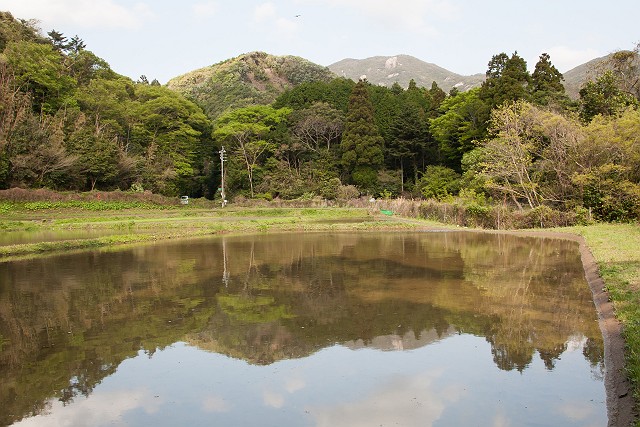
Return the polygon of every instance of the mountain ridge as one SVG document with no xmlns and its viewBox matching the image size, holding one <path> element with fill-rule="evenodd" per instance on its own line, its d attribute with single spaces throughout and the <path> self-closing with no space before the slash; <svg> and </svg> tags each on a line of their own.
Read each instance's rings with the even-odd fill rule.
<svg viewBox="0 0 640 427">
<path fill-rule="evenodd" d="M 329 81 L 335 78 L 342 77 L 357 81 L 364 76 L 371 84 L 389 87 L 397 84 L 406 89 L 412 79 L 420 87 L 430 88 L 434 81 L 444 91 L 450 91 L 453 87 L 462 92 L 481 86 L 486 74 L 480 73 L 469 76 L 458 74 L 435 64 L 424 61 L 409 55 L 377 56 L 361 59 L 346 58 L 327 66 L 319 65 L 301 57 L 290 55 L 278 56 L 258 51 L 254 51 L 179 75 L 169 80 L 166 85 L 170 89 L 178 92 L 200 105 L 210 118 L 215 118 L 227 110 L 259 104 L 266 105 L 271 103 L 285 90 L 306 82 L 319 81 Z M 567 94 L 577 100 L 580 87 L 589 79 L 594 77 L 594 72 L 600 63 L 607 60 L 612 54 L 591 60 L 564 73 L 564 84 Z"/>
<path fill-rule="evenodd" d="M 439 66 L 405 54 L 400 54 L 392 56 L 376 56 L 363 59 L 357 59 L 347 58 L 329 65 L 327 68 L 339 76 L 349 78 L 356 81 L 364 75 L 371 84 L 391 87 L 395 82 L 404 88 L 408 88 L 410 80 L 414 80 L 418 87 L 431 87 L 433 81 L 442 89 L 448 91 L 454 87 L 461 91 L 465 91 L 478 86 L 484 81 L 485 75 L 480 73 L 469 76 L 461 75 Z"/>
</svg>

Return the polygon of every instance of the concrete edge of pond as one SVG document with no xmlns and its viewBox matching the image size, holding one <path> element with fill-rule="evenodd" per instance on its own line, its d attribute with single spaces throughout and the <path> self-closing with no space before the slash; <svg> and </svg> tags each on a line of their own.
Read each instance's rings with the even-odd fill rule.
<svg viewBox="0 0 640 427">
<path fill-rule="evenodd" d="M 630 383 L 625 371 L 625 344 L 622 334 L 622 325 L 615 317 L 613 304 L 610 300 L 602 278 L 599 273 L 597 263 L 584 238 L 580 235 L 569 233 L 545 231 L 489 231 L 491 232 L 536 237 L 571 240 L 578 243 L 585 276 L 591 290 L 601 332 L 603 336 L 605 357 L 605 379 L 606 401 L 608 420 L 608 427 L 630 427 L 635 419 L 634 409 L 635 405 Z"/>
</svg>

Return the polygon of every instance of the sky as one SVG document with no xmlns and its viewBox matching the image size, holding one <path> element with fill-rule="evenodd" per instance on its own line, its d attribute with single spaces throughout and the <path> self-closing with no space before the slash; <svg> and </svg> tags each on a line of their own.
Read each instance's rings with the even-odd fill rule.
<svg viewBox="0 0 640 427">
<path fill-rule="evenodd" d="M 0 11 L 10 11 L 15 18 L 36 20 L 44 35 L 54 28 L 69 38 L 77 34 L 87 44 L 86 48 L 108 62 L 113 70 L 137 81 L 141 75 L 165 83 L 173 77 L 253 51 L 262 51 L 275 55 L 295 55 L 324 66 L 349 58 L 362 59 L 374 56 L 410 55 L 463 75 L 484 73 L 492 56 L 504 52 L 510 54 L 516 52 L 526 60 L 531 71 L 542 53 L 548 53 L 553 63 L 562 73 L 590 60 L 621 49 L 632 49 L 640 40 L 637 24 L 640 13 L 640 1 L 634 0 L 346 0 L 0 0 Z"/>
</svg>

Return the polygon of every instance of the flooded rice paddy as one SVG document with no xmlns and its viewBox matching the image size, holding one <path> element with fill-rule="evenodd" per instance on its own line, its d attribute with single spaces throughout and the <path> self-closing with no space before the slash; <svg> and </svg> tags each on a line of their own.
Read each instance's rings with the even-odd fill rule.
<svg viewBox="0 0 640 427">
<path fill-rule="evenodd" d="M 242 425 L 279 426 L 509 426 L 601 426 L 607 423 L 603 374 L 603 341 L 576 243 L 560 240 L 465 232 L 399 233 L 312 233 L 203 238 L 0 263 L 0 425 L 32 426 L 75 425 L 107 426 Z"/>
</svg>

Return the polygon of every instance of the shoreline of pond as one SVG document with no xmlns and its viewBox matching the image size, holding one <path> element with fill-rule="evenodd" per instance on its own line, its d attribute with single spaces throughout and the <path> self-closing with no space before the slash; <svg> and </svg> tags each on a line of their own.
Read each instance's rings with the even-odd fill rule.
<svg viewBox="0 0 640 427">
<path fill-rule="evenodd" d="M 631 426 L 636 418 L 633 387 L 626 372 L 625 348 L 626 344 L 622 332 L 623 324 L 616 318 L 614 304 L 607 290 L 603 279 L 599 272 L 598 262 L 592 252 L 585 237 L 571 230 L 555 231 L 551 230 L 521 231 L 499 231 L 499 233 L 554 239 L 565 239 L 577 242 L 587 282 L 590 288 L 598 317 L 598 322 L 603 336 L 605 355 L 605 387 L 607 399 L 608 427 Z"/>
<path fill-rule="evenodd" d="M 463 230 L 492 233 L 501 233 L 557 239 L 568 239 L 578 242 L 586 279 L 590 287 L 605 345 L 605 386 L 607 398 L 608 426 L 630 426 L 637 417 L 634 397 L 638 394 L 627 376 L 628 367 L 625 358 L 626 343 L 623 337 L 621 322 L 616 318 L 615 308 L 599 269 L 603 262 L 595 257 L 587 239 L 578 228 L 535 230 L 498 230 L 468 229 L 424 220 L 387 216 L 364 209 L 346 208 L 314 208 L 270 209 L 260 208 L 253 217 L 250 210 L 217 212 L 213 214 L 208 210 L 184 210 L 185 216 L 167 215 L 167 212 L 141 209 L 127 213 L 119 220 L 116 212 L 104 214 L 98 218 L 88 218 L 86 212 L 76 212 L 77 220 L 68 220 L 75 216 L 63 210 L 34 215 L 30 213 L 22 219 L 18 215 L 0 224 L 5 231 L 9 227 L 43 230 L 101 228 L 113 230 L 113 234 L 95 238 L 0 246 L 0 262 L 9 262 L 15 260 L 69 251 L 106 248 L 123 245 L 140 244 L 187 237 L 201 237 L 214 235 L 283 232 L 392 231 L 459 231 Z M 141 227 L 146 232 L 137 234 L 130 232 L 134 227 Z"/>
</svg>

